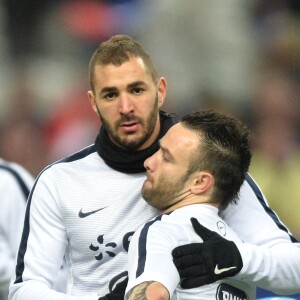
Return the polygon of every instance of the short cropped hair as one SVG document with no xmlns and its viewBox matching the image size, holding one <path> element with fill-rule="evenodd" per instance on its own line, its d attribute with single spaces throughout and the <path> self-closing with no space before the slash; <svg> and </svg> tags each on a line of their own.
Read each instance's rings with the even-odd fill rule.
<svg viewBox="0 0 300 300">
<path fill-rule="evenodd" d="M 220 203 L 221 207 L 225 208 L 231 203 L 236 203 L 238 198 L 239 191 L 244 181 L 250 165 L 252 155 L 251 152 L 251 135 L 249 130 L 245 124 L 240 120 L 231 116 L 228 116 L 209 110 L 195 112 L 182 117 L 181 124 L 185 127 L 199 134 L 199 146 L 197 150 L 193 152 L 189 162 L 189 174 L 198 171 L 208 171 L 214 176 L 215 180 L 214 188 L 211 199 L 214 202 Z"/>
<path fill-rule="evenodd" d="M 101 43 L 94 52 L 91 58 L 89 65 L 89 79 L 91 90 L 95 92 L 94 86 L 95 68 L 96 65 L 100 65 L 104 66 L 110 64 L 112 64 L 116 66 L 120 66 L 134 57 L 134 58 L 138 57 L 142 59 L 152 78 L 155 83 L 158 78 L 158 74 L 151 58 L 149 55 L 141 45 L 130 37 L 126 35 L 115 35 L 108 40 Z"/>
</svg>

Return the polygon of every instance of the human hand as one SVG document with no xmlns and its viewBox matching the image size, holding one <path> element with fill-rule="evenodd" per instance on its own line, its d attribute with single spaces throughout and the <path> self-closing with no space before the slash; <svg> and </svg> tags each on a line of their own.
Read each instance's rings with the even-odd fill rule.
<svg viewBox="0 0 300 300">
<path fill-rule="evenodd" d="M 208 229 L 200 224 L 197 219 L 191 217 L 191 222 L 196 233 L 203 239 L 203 243 L 194 243 L 177 247 L 172 251 L 173 261 L 178 271 L 181 278 L 181 287 L 187 289 L 197 287 L 217 281 L 224 278 L 233 276 L 239 273 L 243 266 L 242 258 L 237 247 L 234 242 L 228 240 L 222 237 L 217 233 Z"/>
</svg>

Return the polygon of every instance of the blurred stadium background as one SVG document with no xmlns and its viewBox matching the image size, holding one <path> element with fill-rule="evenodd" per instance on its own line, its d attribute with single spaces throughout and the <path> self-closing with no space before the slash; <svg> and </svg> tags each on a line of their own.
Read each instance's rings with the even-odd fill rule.
<svg viewBox="0 0 300 300">
<path fill-rule="evenodd" d="M 99 121 L 89 106 L 86 93 L 88 89 L 88 65 L 89 59 L 96 46 L 103 40 L 116 33 L 129 34 L 142 43 L 153 57 L 160 74 L 166 77 L 168 82 L 168 95 L 165 109 L 181 115 L 199 108 L 211 108 L 236 115 L 244 120 L 253 129 L 254 141 L 254 155 L 251 172 L 269 200 L 270 205 L 295 236 L 300 240 L 300 128 L 299 90 L 300 84 L 300 2 L 296 0 L 226 0 L 99 0 L 95 1 L 77 0 L 1 0 L 0 8 L 0 156 L 21 164 L 35 175 L 48 164 L 93 142 L 99 127 Z M 260 289 L 258 296 L 272 295 Z"/>
</svg>

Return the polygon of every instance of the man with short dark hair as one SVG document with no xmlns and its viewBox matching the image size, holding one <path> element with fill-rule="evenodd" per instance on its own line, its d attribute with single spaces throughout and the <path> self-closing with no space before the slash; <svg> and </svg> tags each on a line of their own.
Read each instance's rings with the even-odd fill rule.
<svg viewBox="0 0 300 300">
<path fill-rule="evenodd" d="M 251 156 L 248 128 L 237 119 L 210 111 L 199 111 L 183 117 L 180 122 L 172 127 L 160 141 L 160 149 L 144 162 L 147 177 L 142 188 L 142 194 L 147 203 L 162 211 L 161 215 L 152 219 L 134 233 L 129 248 L 129 282 L 127 288 L 126 298 L 131 300 L 152 299 L 162 300 L 175 299 L 255 299 L 255 286 L 243 280 L 229 277 L 211 284 L 189 290 L 180 288 L 180 278 L 171 255 L 173 249 L 186 243 L 199 243 L 203 240 L 194 232 L 193 225 L 196 231 L 201 227 L 197 221 L 213 231 L 212 235 L 220 239 L 225 238 L 238 244 L 243 243 L 226 223 L 218 215 L 218 210 L 236 202 L 240 188 L 245 179 L 250 164 Z M 238 250 L 235 254 L 237 262 L 229 268 L 218 264 L 215 271 L 218 275 L 227 272 L 227 276 L 243 268 Z M 205 240 L 205 234 L 201 237 Z"/>
</svg>

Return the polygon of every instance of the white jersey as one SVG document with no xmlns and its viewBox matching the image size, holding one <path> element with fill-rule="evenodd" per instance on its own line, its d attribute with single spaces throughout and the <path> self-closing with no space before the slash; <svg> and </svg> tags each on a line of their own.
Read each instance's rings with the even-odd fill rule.
<svg viewBox="0 0 300 300">
<path fill-rule="evenodd" d="M 171 253 L 174 248 L 178 246 L 193 243 L 198 243 L 203 240 L 195 233 L 191 223 L 190 218 L 194 217 L 203 225 L 211 230 L 216 232 L 225 238 L 236 243 L 242 243 L 238 237 L 222 219 L 218 215 L 218 209 L 212 206 L 203 204 L 196 204 L 187 206 L 177 209 L 171 213 L 159 216 L 142 226 L 132 237 L 129 249 L 128 266 L 129 281 L 127 286 L 125 299 L 128 299 L 134 287 L 143 282 L 150 281 L 157 281 L 164 285 L 167 289 L 172 300 L 185 300 L 192 299 L 197 300 L 236 299 L 251 300 L 255 299 L 255 293 L 256 289 L 254 285 L 238 279 L 230 278 L 200 287 L 192 289 L 182 289 L 179 284 L 180 278 L 177 270 L 174 264 Z"/>
<path fill-rule="evenodd" d="M 11 285 L 9 299 L 47 300 L 74 299 L 95 299 L 111 291 L 117 281 L 127 275 L 127 255 L 130 238 L 139 227 L 159 213 L 143 200 L 140 193 L 141 187 L 145 179 L 145 173 L 131 174 L 121 173 L 110 168 L 97 153 L 94 144 L 65 159 L 48 167 L 38 176 L 29 198 L 25 220 L 24 231 L 19 251 L 16 275 Z M 241 255 L 245 262 L 242 272 L 250 276 L 252 280 L 261 279 L 266 286 L 284 290 L 299 289 L 300 285 L 300 249 L 293 245 L 287 232 L 278 226 L 264 209 L 266 205 L 263 199 L 258 199 L 252 187 L 246 182 L 242 189 L 240 204 L 233 208 L 225 215 L 230 225 L 244 241 L 258 245 L 263 245 L 275 250 L 272 255 L 251 247 L 241 248 Z M 55 292 L 51 287 L 65 252 L 67 258 L 69 273 L 67 295 Z M 251 261 L 251 255 L 265 260 L 263 265 Z M 288 247 L 290 255 L 283 260 L 282 255 Z M 266 232 L 271 233 L 275 240 L 269 242 L 270 235 L 265 235 Z M 238 216 L 236 220 L 230 212 L 234 210 Z M 266 273 L 267 278 L 259 278 Z M 259 275 L 253 274 L 255 268 Z M 241 213 L 237 208 L 241 206 Z M 269 270 L 271 264 L 273 269 Z"/>
<path fill-rule="evenodd" d="M 15 256 L 19 246 L 24 220 L 25 208 L 28 195 L 34 181 L 33 177 L 23 167 L 18 164 L 6 161 L 0 158 L 0 299 L 7 297 L 9 283 L 15 267 Z"/>
</svg>

